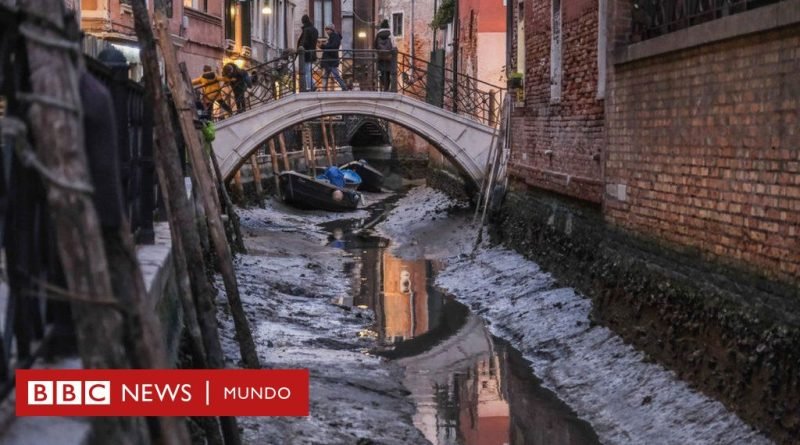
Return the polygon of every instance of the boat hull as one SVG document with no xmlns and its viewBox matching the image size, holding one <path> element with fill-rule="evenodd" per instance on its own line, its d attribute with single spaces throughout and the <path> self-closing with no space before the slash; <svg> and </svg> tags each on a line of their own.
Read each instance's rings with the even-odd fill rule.
<svg viewBox="0 0 800 445">
<path fill-rule="evenodd" d="M 285 202 L 304 209 L 315 209 L 339 212 L 353 210 L 357 208 L 360 201 L 360 195 L 354 191 L 334 186 L 328 183 L 322 182 L 308 176 L 292 171 L 280 173 L 281 196 Z M 341 199 L 336 200 L 336 195 L 340 195 Z"/>
<path fill-rule="evenodd" d="M 357 188 L 360 190 L 372 192 L 382 192 L 381 188 L 385 177 L 379 171 L 363 162 L 354 161 L 339 167 L 342 169 L 349 169 L 355 171 L 362 179 L 360 186 Z"/>
</svg>

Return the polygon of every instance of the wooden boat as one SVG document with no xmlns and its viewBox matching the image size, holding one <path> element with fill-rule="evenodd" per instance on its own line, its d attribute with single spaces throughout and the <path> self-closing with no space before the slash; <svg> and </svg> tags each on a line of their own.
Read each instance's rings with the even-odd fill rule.
<svg viewBox="0 0 800 445">
<path fill-rule="evenodd" d="M 354 191 L 332 185 L 328 182 L 319 181 L 309 176 L 292 171 L 279 173 L 281 198 L 286 202 L 304 209 L 315 209 L 331 211 L 347 211 L 356 209 L 361 199 L 360 195 Z"/>
<path fill-rule="evenodd" d="M 384 176 L 378 170 L 367 164 L 367 162 L 363 160 L 359 160 L 357 161 L 353 161 L 340 167 L 342 169 L 349 169 L 355 171 L 362 179 L 359 190 L 374 192 L 382 192 L 381 188 L 384 180 Z"/>
</svg>

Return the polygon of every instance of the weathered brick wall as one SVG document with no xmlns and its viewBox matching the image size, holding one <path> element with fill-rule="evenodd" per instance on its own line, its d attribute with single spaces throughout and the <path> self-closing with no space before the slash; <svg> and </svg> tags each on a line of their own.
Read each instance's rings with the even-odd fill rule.
<svg viewBox="0 0 800 445">
<path fill-rule="evenodd" d="M 513 135 L 510 171 L 512 175 L 530 185 L 598 203 L 602 198 L 601 154 L 604 144 L 604 101 L 597 98 L 597 38 L 598 10 L 596 0 L 562 0 L 562 76 L 561 99 L 557 102 L 551 101 L 551 0 L 538 0 L 524 4 L 526 34 L 525 109 L 516 111 L 512 124 Z"/>
<path fill-rule="evenodd" d="M 765 274 L 769 277 L 793 281 L 800 275 L 800 140 L 798 118 L 800 94 L 800 25 L 769 32 L 743 37 L 616 66 L 608 88 L 606 185 L 605 210 L 607 222 L 657 240 L 687 247 L 706 256 Z"/>
</svg>

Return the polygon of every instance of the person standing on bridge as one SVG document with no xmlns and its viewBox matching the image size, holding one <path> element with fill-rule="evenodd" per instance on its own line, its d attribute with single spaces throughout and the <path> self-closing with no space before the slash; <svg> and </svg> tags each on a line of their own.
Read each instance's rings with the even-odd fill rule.
<svg viewBox="0 0 800 445">
<path fill-rule="evenodd" d="M 327 91 L 329 78 L 331 75 L 340 87 L 342 91 L 347 91 L 347 87 L 340 74 L 339 69 L 340 59 L 339 54 L 339 50 L 341 43 L 341 36 L 336 30 L 334 24 L 328 24 L 325 28 L 328 38 L 326 42 L 319 47 L 323 50 L 323 54 L 321 64 L 323 68 L 323 89 Z"/>
<path fill-rule="evenodd" d="M 394 47 L 388 21 L 384 19 L 381 23 L 375 38 L 374 47 L 378 52 L 377 59 L 377 66 L 380 77 L 380 91 L 390 91 L 390 80 L 392 68 L 393 53 Z"/>
<path fill-rule="evenodd" d="M 304 63 L 303 74 L 305 91 L 315 91 L 312 74 L 313 63 L 317 60 L 316 55 L 317 42 L 319 37 L 319 32 L 313 25 L 310 18 L 307 14 L 302 16 L 302 31 L 297 44 L 298 48 L 303 50 Z"/>
<path fill-rule="evenodd" d="M 252 86 L 252 81 L 250 76 L 246 70 L 240 68 L 233 63 L 227 63 L 223 68 L 223 72 L 224 80 L 229 83 L 233 92 L 236 104 L 236 113 L 238 114 L 246 110 L 246 100 L 245 95 L 248 88 Z"/>
</svg>

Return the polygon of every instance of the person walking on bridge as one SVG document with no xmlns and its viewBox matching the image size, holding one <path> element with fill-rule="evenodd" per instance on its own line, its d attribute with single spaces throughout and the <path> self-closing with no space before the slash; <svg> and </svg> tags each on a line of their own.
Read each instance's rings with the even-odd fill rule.
<svg viewBox="0 0 800 445">
<path fill-rule="evenodd" d="M 391 32 L 388 21 L 384 19 L 381 23 L 375 38 L 374 47 L 378 52 L 377 59 L 377 66 L 380 77 L 380 91 L 390 91 L 390 80 L 392 68 L 392 63 L 394 46 L 392 42 Z"/>
<path fill-rule="evenodd" d="M 339 69 L 340 62 L 339 51 L 342 37 L 336 30 L 334 24 L 328 24 L 325 28 L 328 38 L 326 42 L 320 46 L 323 52 L 321 64 L 323 68 L 323 89 L 328 90 L 328 82 L 330 75 L 338 84 L 342 91 L 347 91 L 347 87 L 340 74 Z"/>
<path fill-rule="evenodd" d="M 319 32 L 313 25 L 310 18 L 307 14 L 302 16 L 302 31 L 297 44 L 298 50 L 303 49 L 304 65 L 303 74 L 305 91 L 314 91 L 315 87 L 313 81 L 312 73 L 313 63 L 317 61 L 316 53 L 317 43 L 319 36 Z"/>
</svg>

